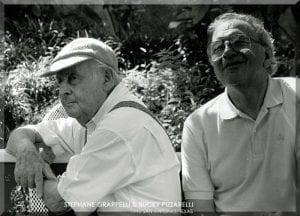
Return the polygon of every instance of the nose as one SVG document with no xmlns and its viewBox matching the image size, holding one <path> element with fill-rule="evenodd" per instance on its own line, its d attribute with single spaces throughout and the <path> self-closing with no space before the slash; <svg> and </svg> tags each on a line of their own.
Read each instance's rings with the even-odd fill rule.
<svg viewBox="0 0 300 216">
<path fill-rule="evenodd" d="M 223 57 L 225 58 L 229 58 L 237 54 L 237 53 L 233 48 L 231 44 L 230 45 L 229 41 L 227 41 L 224 43 L 225 49 L 224 47 Z"/>
<path fill-rule="evenodd" d="M 71 94 L 71 92 L 72 92 L 70 87 L 66 81 L 62 81 L 59 85 L 59 95 L 61 98 L 67 96 Z"/>
</svg>

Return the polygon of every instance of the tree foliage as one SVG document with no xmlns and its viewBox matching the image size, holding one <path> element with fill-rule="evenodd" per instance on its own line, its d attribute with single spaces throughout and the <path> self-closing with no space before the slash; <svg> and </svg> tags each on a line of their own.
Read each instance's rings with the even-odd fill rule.
<svg viewBox="0 0 300 216">
<path fill-rule="evenodd" d="M 194 110 L 223 91 L 223 87 L 217 80 L 208 62 L 206 54 L 206 30 L 209 23 L 219 14 L 226 11 L 238 11 L 251 13 L 264 19 L 267 27 L 272 30 L 277 42 L 276 54 L 279 60 L 279 72 L 276 76 L 284 76 L 289 75 L 292 69 L 291 64 L 295 53 L 293 43 L 282 39 L 285 35 L 279 28 L 275 28 L 274 21 L 270 21 L 263 11 L 270 8 L 266 6 L 254 6 L 246 7 L 226 5 L 114 5 L 11 5 L 5 8 L 6 17 L 5 22 L 6 29 L 5 36 L 5 72 L 10 77 L 5 79 L 6 83 L 4 99 L 5 105 L 5 125 L 9 131 L 22 124 L 33 123 L 40 121 L 45 110 L 57 100 L 57 94 L 54 79 L 38 79 L 38 74 L 45 68 L 60 49 L 73 38 L 86 36 L 98 38 L 105 41 L 114 48 L 118 56 L 120 71 L 124 77 L 124 81 L 131 91 L 143 100 L 146 104 L 161 120 L 171 138 L 176 150 L 180 151 L 181 133 L 184 120 Z M 13 11 L 20 11 L 17 15 Z"/>
</svg>

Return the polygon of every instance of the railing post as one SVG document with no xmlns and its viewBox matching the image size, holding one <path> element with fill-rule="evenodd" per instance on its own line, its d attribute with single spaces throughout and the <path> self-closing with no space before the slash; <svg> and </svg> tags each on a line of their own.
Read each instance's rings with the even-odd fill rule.
<svg viewBox="0 0 300 216">
<path fill-rule="evenodd" d="M 5 49 L 4 44 L 5 40 L 4 33 L 5 35 L 4 26 L 4 5 L 0 0 L 0 148 L 4 148 L 5 147 L 4 143 L 5 139 L 5 134 L 4 115 L 4 100 L 5 88 L 7 77 L 4 66 L 4 51 Z"/>
<path fill-rule="evenodd" d="M 5 188 L 4 183 L 5 185 L 4 169 L 4 165 L 5 167 L 4 163 L 0 163 L 0 216 L 5 210 Z"/>
<path fill-rule="evenodd" d="M 14 175 L 15 157 L 7 153 L 4 149 L 0 149 L 0 206 L 0 216 L 4 213 L 7 213 L 8 210 L 15 210 L 16 204 L 11 202 L 11 198 L 15 198 L 15 195 L 11 195 L 11 191 L 16 192 L 16 188 L 15 190 L 16 183 L 14 179 Z M 62 174 L 65 170 L 70 157 L 70 155 L 64 155 L 56 158 L 53 164 L 51 164 L 51 168 L 55 175 Z M 41 213 L 43 216 L 44 210 L 40 202 L 34 197 L 34 193 L 29 193 L 29 202 L 30 200 L 29 206 L 31 213 Z"/>
<path fill-rule="evenodd" d="M 0 148 L 4 148 L 4 85 L 5 87 L 4 80 L 5 75 L 4 64 L 4 13 L 4 5 L 1 0 L 0 3 L 0 79 L 1 77 L 0 84 Z M 4 197 L 5 191 L 5 167 L 4 163 L 1 163 L 0 166 L 0 216 L 5 210 L 5 203 L 6 201 Z"/>
<path fill-rule="evenodd" d="M 15 186 L 14 175 L 13 171 L 14 171 L 15 158 L 11 155 L 6 153 L 4 149 L 0 149 L 0 215 L 4 212 L 6 212 L 11 206 L 10 197 L 10 193 L 13 187 Z"/>
</svg>

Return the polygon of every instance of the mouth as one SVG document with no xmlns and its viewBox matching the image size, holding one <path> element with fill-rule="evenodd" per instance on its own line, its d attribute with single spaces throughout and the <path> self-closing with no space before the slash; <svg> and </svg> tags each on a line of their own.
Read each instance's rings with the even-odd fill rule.
<svg viewBox="0 0 300 216">
<path fill-rule="evenodd" d="M 233 61 L 235 62 L 230 62 L 226 64 L 225 65 L 223 68 L 224 69 L 232 68 L 235 67 L 240 66 L 240 65 L 245 63 L 245 61 Z"/>
<path fill-rule="evenodd" d="M 66 101 L 62 102 L 63 106 L 71 106 L 77 102 L 73 101 L 69 101 L 65 102 Z"/>
</svg>

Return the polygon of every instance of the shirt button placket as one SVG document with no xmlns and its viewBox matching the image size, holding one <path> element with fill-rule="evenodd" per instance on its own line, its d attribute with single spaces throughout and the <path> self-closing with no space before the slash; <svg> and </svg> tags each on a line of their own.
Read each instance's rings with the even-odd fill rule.
<svg viewBox="0 0 300 216">
<path fill-rule="evenodd" d="M 262 143 L 262 139 L 261 135 L 263 134 L 259 133 L 259 132 L 257 128 L 258 128 L 258 124 L 259 123 L 255 122 L 253 127 L 251 136 L 252 140 L 252 147 L 254 156 L 264 155 L 263 154 L 264 149 L 263 147 L 264 143 Z"/>
<path fill-rule="evenodd" d="M 261 151 L 263 151 L 262 147 L 262 143 L 260 143 L 259 138 L 258 139 L 259 133 L 257 131 L 257 122 L 253 121 L 252 120 L 249 126 L 250 127 L 249 131 L 250 129 L 251 139 L 251 143 L 252 155 L 256 157 L 257 156 L 261 155 L 263 152 Z"/>
</svg>

